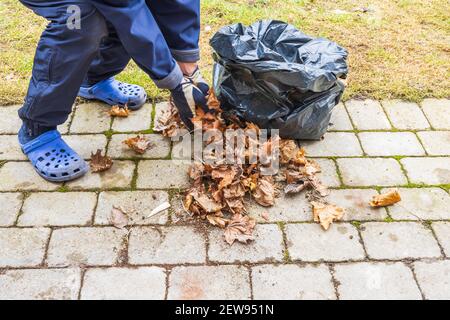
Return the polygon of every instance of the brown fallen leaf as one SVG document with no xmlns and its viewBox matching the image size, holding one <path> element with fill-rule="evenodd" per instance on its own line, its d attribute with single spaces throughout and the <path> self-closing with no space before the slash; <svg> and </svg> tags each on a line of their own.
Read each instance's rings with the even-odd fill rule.
<svg viewBox="0 0 450 320">
<path fill-rule="evenodd" d="M 373 196 L 372 200 L 369 204 L 373 207 L 381 207 L 388 206 L 392 205 L 401 201 L 401 197 L 397 189 L 393 189 L 383 194 Z"/>
<path fill-rule="evenodd" d="M 111 168 L 113 164 L 113 162 L 111 158 L 105 155 L 103 157 L 102 152 L 99 148 L 95 154 L 91 153 L 91 158 L 90 163 L 91 171 L 95 173 L 105 171 Z"/>
<path fill-rule="evenodd" d="M 254 240 L 253 233 L 256 223 L 255 219 L 239 214 L 234 214 L 225 230 L 224 235 L 225 241 L 231 246 L 236 240 L 243 243 Z"/>
<path fill-rule="evenodd" d="M 139 154 L 143 154 L 147 151 L 146 150 L 150 148 L 152 144 L 149 140 L 142 136 L 142 138 L 139 134 L 138 136 L 126 139 L 122 142 L 125 144 L 134 151 Z"/>
<path fill-rule="evenodd" d="M 226 219 L 222 217 L 216 215 L 210 214 L 211 215 L 207 215 L 207 219 L 210 224 L 216 226 L 223 228 L 225 228 L 229 220 Z"/>
<path fill-rule="evenodd" d="M 178 111 L 171 100 L 169 103 L 169 108 L 162 111 L 159 117 L 158 117 L 154 126 L 154 131 L 159 132 L 166 137 L 171 137 L 178 136 L 182 128 L 184 128 L 184 125 L 179 115 Z"/>
<path fill-rule="evenodd" d="M 192 195 L 196 202 L 204 209 L 206 213 L 214 213 L 219 211 L 222 209 L 222 205 L 216 202 L 205 194 L 204 194 L 197 192 L 193 192 Z"/>
<path fill-rule="evenodd" d="M 261 216 L 265 221 L 269 221 L 269 216 L 268 212 L 263 212 L 262 214 L 261 212 Z"/>
<path fill-rule="evenodd" d="M 314 221 L 320 223 L 324 230 L 328 230 L 330 225 L 335 221 L 341 220 L 344 214 L 344 209 L 334 205 L 326 204 L 319 202 L 313 201 L 311 203 L 313 207 L 313 215 Z"/>
<path fill-rule="evenodd" d="M 220 105 L 220 103 L 217 98 L 213 89 L 210 89 L 208 97 L 207 104 L 209 109 L 214 110 L 220 111 L 221 110 Z"/>
<path fill-rule="evenodd" d="M 127 106 L 123 107 L 121 107 L 117 105 L 114 106 L 113 105 L 109 111 L 109 114 L 114 117 L 127 117 L 130 115 L 130 111 Z"/>
<path fill-rule="evenodd" d="M 113 206 L 111 213 L 109 217 L 109 222 L 115 227 L 119 229 L 122 229 L 127 226 L 129 222 L 129 218 L 125 210 L 121 207 Z"/>
<path fill-rule="evenodd" d="M 302 184 L 289 184 L 285 186 L 284 191 L 287 194 L 293 194 L 298 193 L 308 188 L 310 185 L 308 181 L 307 181 Z"/>
<path fill-rule="evenodd" d="M 263 206 L 273 206 L 275 202 L 275 189 L 272 182 L 271 181 L 270 182 L 268 177 L 264 177 L 258 180 L 257 186 L 254 192 L 253 193 L 254 198 L 257 203 Z"/>
<path fill-rule="evenodd" d="M 295 158 L 299 150 L 298 146 L 294 140 L 289 140 L 283 139 L 279 142 L 280 154 L 280 163 L 285 164 L 289 163 L 289 162 Z"/>
</svg>

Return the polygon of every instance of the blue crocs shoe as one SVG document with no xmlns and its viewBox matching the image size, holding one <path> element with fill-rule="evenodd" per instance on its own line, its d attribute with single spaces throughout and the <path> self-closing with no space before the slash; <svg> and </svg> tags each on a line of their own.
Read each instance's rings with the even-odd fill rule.
<svg viewBox="0 0 450 320">
<path fill-rule="evenodd" d="M 51 130 L 42 134 L 30 141 L 21 145 L 23 153 L 25 153 L 40 176 L 49 181 L 56 182 L 62 182 L 72 180 L 82 176 L 88 172 L 89 168 L 85 161 L 62 140 L 60 133 L 56 130 Z"/>
<path fill-rule="evenodd" d="M 100 100 L 110 105 L 117 105 L 126 106 L 131 110 L 138 110 L 145 104 L 147 97 L 145 90 L 141 87 L 137 85 L 128 84 L 118 81 L 111 77 L 96 84 L 90 87 L 81 87 L 77 96 L 87 99 L 93 99 Z"/>
</svg>

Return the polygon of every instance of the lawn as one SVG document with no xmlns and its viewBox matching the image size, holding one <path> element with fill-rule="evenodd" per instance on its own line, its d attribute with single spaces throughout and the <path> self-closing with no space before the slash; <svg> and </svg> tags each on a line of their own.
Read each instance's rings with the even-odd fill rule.
<svg viewBox="0 0 450 320">
<path fill-rule="evenodd" d="M 418 101 L 426 97 L 450 97 L 450 2 L 445 0 L 389 0 L 367 1 L 345 0 L 280 0 L 202 0 L 202 33 L 201 38 L 202 58 L 201 65 L 207 78 L 211 79 L 212 59 L 208 39 L 222 26 L 238 22 L 249 24 L 259 19 L 277 19 L 289 22 L 308 34 L 319 37 L 325 37 L 337 42 L 348 49 L 350 70 L 349 83 L 344 99 L 366 97 L 379 99 L 400 98 L 407 100 Z M 1 0 L 0 8 L 0 105 L 21 103 L 25 94 L 31 71 L 35 46 L 46 22 L 21 5 L 17 0 Z M 144 73 L 131 63 L 119 78 L 126 81 L 143 85 L 152 97 L 160 99 L 168 94 L 158 90 Z"/>
</svg>

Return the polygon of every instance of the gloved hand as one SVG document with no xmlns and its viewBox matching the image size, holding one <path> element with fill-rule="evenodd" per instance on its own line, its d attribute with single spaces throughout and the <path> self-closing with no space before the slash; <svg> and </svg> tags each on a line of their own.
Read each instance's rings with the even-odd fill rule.
<svg viewBox="0 0 450 320">
<path fill-rule="evenodd" d="M 210 88 L 208 84 L 201 74 L 199 69 L 197 66 L 197 69 L 189 76 L 186 78 L 193 82 L 195 86 L 201 90 L 205 96 L 208 95 L 209 91 Z"/>
<path fill-rule="evenodd" d="M 205 112 L 209 111 L 205 94 L 196 86 L 189 79 L 185 78 L 176 88 L 171 91 L 173 102 L 177 108 L 181 119 L 184 123 L 190 130 L 195 129 L 191 120 L 195 114 L 195 107 L 198 106 L 202 108 Z"/>
</svg>

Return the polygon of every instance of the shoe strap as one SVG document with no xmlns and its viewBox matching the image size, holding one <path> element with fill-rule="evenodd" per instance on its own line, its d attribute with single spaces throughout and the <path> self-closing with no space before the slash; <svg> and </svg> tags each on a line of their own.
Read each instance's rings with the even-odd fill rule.
<svg viewBox="0 0 450 320">
<path fill-rule="evenodd" d="M 22 146 L 22 149 L 25 154 L 27 154 L 36 149 L 48 143 L 60 138 L 61 137 L 60 133 L 56 130 L 52 130 L 44 133 L 40 135 L 31 141 L 27 143 Z"/>
</svg>

